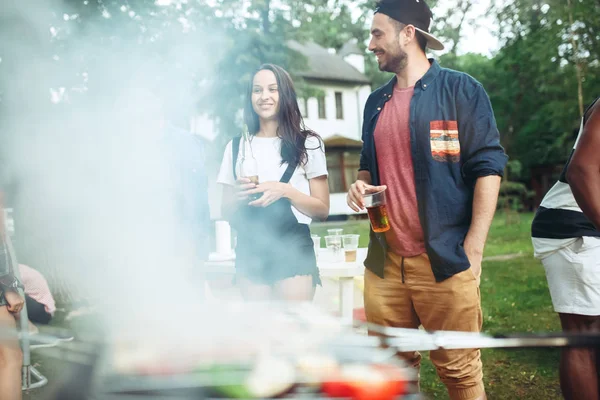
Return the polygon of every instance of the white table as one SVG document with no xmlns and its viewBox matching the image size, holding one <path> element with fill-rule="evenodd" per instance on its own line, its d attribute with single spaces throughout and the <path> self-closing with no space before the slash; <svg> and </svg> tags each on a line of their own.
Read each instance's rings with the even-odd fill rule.
<svg viewBox="0 0 600 400">
<path fill-rule="evenodd" d="M 332 258 L 327 249 L 322 248 L 319 254 L 319 258 L 317 264 L 322 278 L 338 278 L 340 304 L 339 305 L 339 312 L 344 323 L 352 324 L 353 320 L 354 300 L 354 278 L 358 276 L 363 276 L 364 272 L 364 268 L 363 264 L 366 257 L 367 248 L 359 248 L 357 252 L 357 258 L 356 262 L 340 262 L 332 261 Z M 235 271 L 234 260 L 210 260 L 205 263 L 205 271 L 209 273 L 216 273 L 233 274 Z"/>
<path fill-rule="evenodd" d="M 321 277 L 338 279 L 339 291 L 339 309 L 340 315 L 344 323 L 352 324 L 353 320 L 354 300 L 354 279 L 355 277 L 364 275 L 364 260 L 366 257 L 367 248 L 358 248 L 356 262 L 338 262 L 332 261 L 327 249 L 322 248 L 320 252 L 317 264 L 321 275 Z"/>
</svg>

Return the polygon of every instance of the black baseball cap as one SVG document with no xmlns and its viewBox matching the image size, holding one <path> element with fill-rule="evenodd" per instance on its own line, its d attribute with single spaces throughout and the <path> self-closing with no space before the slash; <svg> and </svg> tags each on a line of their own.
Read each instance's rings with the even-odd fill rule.
<svg viewBox="0 0 600 400">
<path fill-rule="evenodd" d="M 432 13 L 429 7 L 424 0 L 380 0 L 377 4 L 374 12 L 384 14 L 405 25 L 413 25 L 417 31 L 423 35 L 427 40 L 427 46 L 433 50 L 443 50 L 444 46 L 439 39 L 429 33 L 429 29 L 432 17 Z"/>
</svg>

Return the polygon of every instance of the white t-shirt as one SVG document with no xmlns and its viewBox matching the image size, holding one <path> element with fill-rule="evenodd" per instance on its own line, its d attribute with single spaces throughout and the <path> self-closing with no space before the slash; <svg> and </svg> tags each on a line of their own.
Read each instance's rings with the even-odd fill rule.
<svg viewBox="0 0 600 400">
<path fill-rule="evenodd" d="M 541 206 L 548 209 L 562 209 L 582 213 L 582 211 L 576 201 L 568 183 L 558 181 L 545 195 L 540 205 Z M 564 239 L 542 238 L 532 237 L 532 242 L 534 250 L 534 258 L 543 259 L 562 249 L 570 246 L 577 241 L 578 237 Z M 579 132 L 575 143 L 572 150 L 575 150 L 582 134 L 584 125 L 584 119 L 582 118 Z"/>
<path fill-rule="evenodd" d="M 288 163 L 281 164 L 281 137 L 268 138 L 253 136 L 249 144 L 240 139 L 239 155 L 236 166 L 236 175 L 240 177 L 240 164 L 243 144 L 246 144 L 246 155 L 250 154 L 250 145 L 258 164 L 259 182 L 279 181 L 287 169 Z M 307 151 L 307 164 L 297 166 L 289 182 L 293 187 L 306 195 L 310 195 L 309 180 L 321 176 L 328 176 L 324 147 L 324 145 L 317 137 L 308 137 L 305 144 Z M 232 140 L 226 146 L 217 181 L 218 183 L 233 186 L 235 181 L 232 169 Z M 311 218 L 292 206 L 292 210 L 299 223 L 310 224 Z"/>
</svg>

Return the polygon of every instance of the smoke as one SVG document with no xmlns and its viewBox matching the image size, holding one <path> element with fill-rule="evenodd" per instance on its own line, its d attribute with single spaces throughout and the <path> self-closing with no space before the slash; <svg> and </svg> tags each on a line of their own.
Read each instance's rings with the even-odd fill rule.
<svg viewBox="0 0 600 400">
<path fill-rule="evenodd" d="M 149 5 L 141 11 L 113 2 L 45 2 L 45 8 L 36 2 L 14 0 L 0 10 L 1 57 L 0 67 L 2 154 L 4 182 L 14 195 L 10 204 L 15 210 L 18 255 L 21 261 L 42 271 L 52 282 L 61 281 L 73 298 L 87 300 L 101 312 L 109 330 L 115 332 L 152 332 L 153 337 L 167 337 L 183 328 L 176 321 L 186 321 L 186 330 L 199 333 L 206 329 L 207 321 L 195 312 L 203 301 L 198 251 L 208 241 L 198 233 L 208 222 L 194 223 L 194 211 L 187 212 L 189 179 L 181 175 L 181 166 L 193 170 L 209 169 L 191 142 L 171 128 L 173 123 L 186 130 L 190 114 L 203 112 L 197 108 L 200 97 L 206 102 L 225 103 L 227 99 L 203 98 L 205 88 L 214 84 L 226 39 L 219 27 L 209 22 L 204 9 L 181 11 L 177 4 Z M 286 253 L 277 260 L 295 259 L 281 238 L 265 234 L 263 246 Z M 215 314 L 203 313 L 213 326 L 221 323 Z M 233 96 L 225 90 L 223 96 Z"/>
<path fill-rule="evenodd" d="M 154 6 L 143 12 L 127 8 L 96 9 L 103 3 L 48 1 L 43 5 L 32 1 L 9 1 L 0 12 L 0 63 L 2 166 L 5 188 L 13 195 L 10 204 L 15 210 L 18 255 L 20 260 L 40 270 L 53 281 L 60 280 L 74 296 L 89 300 L 105 314 L 105 320 L 121 329 L 142 326 L 144 321 L 156 321 L 157 326 L 172 326 L 172 320 L 184 314 L 182 305 L 197 305 L 202 301 L 198 267 L 199 249 L 207 239 L 199 237 L 199 226 L 182 213 L 181 204 L 187 182 L 172 160 L 180 160 L 195 171 L 207 168 L 183 133 L 176 130 L 189 128 L 187 117 L 197 111 L 198 81 L 211 81 L 219 35 L 214 31 L 208 36 L 200 24 L 194 25 L 182 16 L 176 5 Z"/>
</svg>

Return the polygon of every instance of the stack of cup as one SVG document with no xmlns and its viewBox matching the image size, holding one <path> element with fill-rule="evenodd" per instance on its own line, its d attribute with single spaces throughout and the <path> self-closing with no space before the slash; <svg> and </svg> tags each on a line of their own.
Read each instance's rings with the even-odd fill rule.
<svg viewBox="0 0 600 400">
<path fill-rule="evenodd" d="M 333 229 L 328 229 L 327 231 L 329 236 L 342 236 L 343 231 L 344 230 L 340 228 L 337 228 Z"/>
<path fill-rule="evenodd" d="M 343 229 L 327 229 L 328 235 L 329 236 L 325 236 L 326 246 L 331 253 L 335 261 L 342 261 L 342 256 L 341 252 L 342 248 L 342 237 Z"/>
</svg>

